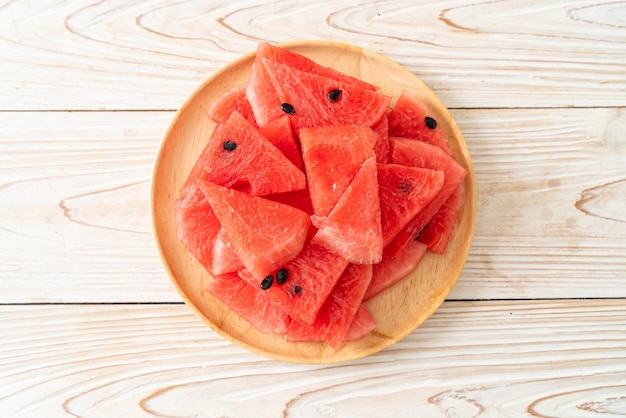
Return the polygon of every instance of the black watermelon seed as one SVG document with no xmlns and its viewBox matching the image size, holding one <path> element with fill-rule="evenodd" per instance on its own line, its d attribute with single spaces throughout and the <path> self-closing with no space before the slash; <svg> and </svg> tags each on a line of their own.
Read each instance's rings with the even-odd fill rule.
<svg viewBox="0 0 626 418">
<path fill-rule="evenodd" d="M 280 269 L 276 274 L 276 282 L 279 284 L 283 284 L 287 279 L 288 278 L 288 274 L 287 270 L 283 268 L 284 269 Z"/>
<path fill-rule="evenodd" d="M 338 101 L 340 98 L 342 94 L 342 91 L 338 89 L 337 89 L 329 91 L 327 96 L 329 101 L 334 102 Z"/>
<path fill-rule="evenodd" d="M 282 103 L 281 106 L 282 111 L 288 114 L 292 115 L 296 113 L 296 111 L 294 107 L 291 104 L 287 103 Z"/>
<path fill-rule="evenodd" d="M 270 288 L 273 283 L 273 277 L 274 276 L 270 275 L 266 277 L 265 277 L 261 283 L 260 285 L 261 289 L 266 290 Z"/>
<path fill-rule="evenodd" d="M 424 121 L 426 125 L 429 129 L 435 129 L 437 126 L 437 121 L 434 119 L 430 117 L 425 117 Z"/>
<path fill-rule="evenodd" d="M 301 293 L 302 291 L 302 287 L 298 285 L 296 285 L 293 289 L 293 293 L 296 294 L 296 295 Z"/>
<path fill-rule="evenodd" d="M 406 194 L 409 192 L 411 188 L 411 184 L 407 181 L 401 181 L 399 184 L 399 188 L 402 193 Z"/>
<path fill-rule="evenodd" d="M 231 141 L 225 141 L 222 145 L 223 148 L 228 151 L 233 151 L 237 148 L 237 144 L 235 142 Z"/>
</svg>

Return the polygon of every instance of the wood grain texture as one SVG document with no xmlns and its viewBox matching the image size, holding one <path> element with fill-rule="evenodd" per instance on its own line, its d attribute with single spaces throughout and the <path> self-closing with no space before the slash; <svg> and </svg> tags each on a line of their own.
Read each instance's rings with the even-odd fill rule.
<svg viewBox="0 0 626 418">
<path fill-rule="evenodd" d="M 161 139 L 173 117 L 173 112 L 62 112 L 44 113 L 0 112 L 0 231 L 0 303 L 49 302 L 180 302 L 160 263 L 151 232 L 149 205 L 152 168 Z M 452 112 L 467 141 L 476 171 L 478 195 L 477 226 L 469 259 L 449 299 L 626 297 L 626 171 L 626 117 L 623 109 L 497 109 L 456 110 Z"/>
<path fill-rule="evenodd" d="M 0 417 L 232 417 L 245 416 L 322 417 L 540 417 L 609 418 L 626 416 L 626 37 L 626 2 L 609 0 L 525 1 L 502 0 L 404 1 L 192 1 L 147 0 L 129 1 L 0 0 L 0 353 Z M 340 365 L 293 365 L 265 359 L 227 342 L 209 329 L 184 304 L 149 304 L 180 301 L 158 258 L 149 216 L 150 179 L 157 150 L 174 113 L 198 85 L 228 62 L 254 50 L 258 41 L 284 42 L 309 38 L 354 43 L 401 63 L 427 83 L 450 109 L 465 137 L 474 163 L 478 192 L 478 219 L 469 259 L 447 303 L 406 339 L 372 356 Z M 77 302 L 81 305 L 44 305 L 48 302 Z"/>
<path fill-rule="evenodd" d="M 626 415 L 626 308 L 623 300 L 590 301 L 445 303 L 436 314 L 403 341 L 375 355 L 336 367 L 281 363 L 251 354 L 221 339 L 196 319 L 184 305 L 48 306 L 0 306 L 0 417 L 60 416 L 188 417 L 261 416 L 308 417 L 336 416 L 365 417 L 437 417 L 620 417 Z"/>
<path fill-rule="evenodd" d="M 470 255 L 462 276 L 449 298 L 471 299 L 473 294 L 490 294 L 502 298 L 518 299 L 522 295 L 533 298 L 588 297 L 626 297 L 626 288 L 623 284 L 626 279 L 626 115 L 623 109 L 558 109 L 540 110 L 476 111 L 459 110 L 452 112 L 468 142 L 476 172 L 478 200 L 476 233 Z"/>
<path fill-rule="evenodd" d="M 178 300 L 163 271 L 153 239 L 149 211 L 151 173 L 160 141 L 172 117 L 171 112 L 45 113 L 0 113 L 0 261 L 0 301 L 5 302 L 49 302 L 54 301 L 95 302 Z"/>
<path fill-rule="evenodd" d="M 526 2 L 458 0 L 451 2 L 406 1 L 386 2 L 307 2 L 300 0 L 273 2 L 254 0 L 243 2 L 213 1 L 209 3 L 198 1 L 181 2 L 145 0 L 128 3 L 122 0 L 73 2 L 24 0 L 14 1 L 0 2 L 0 67 L 3 75 L 0 79 L 0 110 L 110 110 L 114 109 L 173 110 L 208 76 L 235 58 L 254 50 L 258 40 L 282 42 L 304 39 L 338 40 L 358 45 L 388 56 L 421 77 L 441 98 L 446 105 L 453 108 L 502 107 L 625 106 L 626 102 L 626 26 L 623 19 L 626 9 L 624 2 L 594 1 L 548 2 L 535 0 Z"/>
</svg>

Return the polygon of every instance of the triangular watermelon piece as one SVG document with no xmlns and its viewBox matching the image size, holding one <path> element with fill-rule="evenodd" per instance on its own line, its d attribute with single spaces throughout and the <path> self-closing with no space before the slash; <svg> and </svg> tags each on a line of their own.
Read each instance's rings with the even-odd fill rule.
<svg viewBox="0 0 626 418">
<path fill-rule="evenodd" d="M 188 189 L 186 194 L 178 199 L 174 202 L 175 228 L 178 239 L 189 251 L 207 270 L 211 271 L 213 267 L 213 250 L 217 235 L 221 227 L 219 220 L 215 215 L 204 195 L 200 189 L 194 185 Z"/>
<path fill-rule="evenodd" d="M 305 242 L 310 224 L 310 218 L 308 214 L 290 206 L 259 197 L 251 196 L 245 193 L 210 183 L 199 181 L 199 186 L 205 195 L 228 238 L 233 250 L 246 268 L 256 277 L 264 277 L 294 258 L 300 253 Z"/>
<path fill-rule="evenodd" d="M 257 56 L 253 64 L 246 88 L 246 93 L 259 127 L 288 114 L 294 129 L 298 134 L 301 128 L 309 127 L 354 124 L 373 126 L 379 121 L 389 107 L 390 97 L 369 89 L 364 89 L 347 83 L 306 72 Z M 329 99 L 329 93 L 336 91 L 341 92 L 336 99 Z"/>
<path fill-rule="evenodd" d="M 350 327 L 347 332 L 345 337 L 345 341 L 356 341 L 362 338 L 368 334 L 376 328 L 376 324 L 375 320 L 363 303 L 358 308 L 354 318 Z"/>
<path fill-rule="evenodd" d="M 375 86 L 366 82 L 347 75 L 332 68 L 323 66 L 300 54 L 292 52 L 284 48 L 265 42 L 259 42 L 257 49 L 257 56 L 306 72 L 312 73 L 330 79 L 339 81 L 359 87 L 364 89 L 377 90 Z"/>
<path fill-rule="evenodd" d="M 381 223 L 384 247 L 407 225 L 439 192 L 444 182 L 444 173 L 439 171 L 393 164 L 378 164 L 378 176 L 381 213 Z"/>
<path fill-rule="evenodd" d="M 336 350 L 339 350 L 351 325 L 372 277 L 372 265 L 362 265 L 350 264 L 345 270 L 320 310 L 313 324 L 309 324 L 294 318 L 289 325 L 286 337 L 286 341 L 325 341 Z"/>
<path fill-rule="evenodd" d="M 246 96 L 245 88 L 245 84 L 232 87 L 223 93 L 211 103 L 207 111 L 208 116 L 216 123 L 226 123 L 232 112 L 237 111 L 254 126 L 257 126 L 252 110 Z"/>
<path fill-rule="evenodd" d="M 413 241 L 403 248 L 401 252 L 392 257 L 388 252 L 384 252 L 382 261 L 373 267 L 373 276 L 367 291 L 364 296 L 364 301 L 368 300 L 403 279 L 410 273 L 415 270 L 425 254 L 427 250 L 427 245 L 417 241 Z"/>
<path fill-rule="evenodd" d="M 453 155 L 451 149 L 445 134 L 432 112 L 426 105 L 418 100 L 416 96 L 405 90 L 401 94 L 389 115 L 389 136 L 409 138 L 432 144 L 440 148 L 449 155 Z"/>
<path fill-rule="evenodd" d="M 363 164 L 335 206 L 327 217 L 312 216 L 312 222 L 318 229 L 317 237 L 331 249 L 339 253 L 352 263 L 361 264 L 370 264 L 379 262 L 382 258 L 383 246 L 380 201 L 378 193 L 377 168 L 376 158 L 373 154 Z"/>
<path fill-rule="evenodd" d="M 290 321 L 290 317 L 281 309 L 277 306 L 269 301 L 252 286 L 243 280 L 235 273 L 216 276 L 212 282 L 206 287 L 208 292 L 227 306 L 259 331 L 268 334 L 286 334 Z"/>
<path fill-rule="evenodd" d="M 304 166 L 301 155 L 299 144 L 294 133 L 288 116 L 285 115 L 280 118 L 275 120 L 260 128 L 259 131 L 275 146 L 297 167 L 304 172 Z"/>
<path fill-rule="evenodd" d="M 290 162 L 288 158 L 266 138 L 237 111 L 233 111 L 229 117 L 226 123 L 217 125 L 198 160 L 192 170 L 183 190 L 199 179 L 242 191 L 252 195 L 259 196 L 296 190 L 306 188 L 306 180 L 303 172 Z"/>
<path fill-rule="evenodd" d="M 297 258 L 281 267 L 287 272 L 288 277 L 284 283 L 280 284 L 275 280 L 267 290 L 261 290 L 259 286 L 262 282 L 264 275 L 255 275 L 246 270 L 240 271 L 240 277 L 259 288 L 270 300 L 278 304 L 293 318 L 297 318 L 309 324 L 313 323 L 320 309 L 348 264 L 347 260 L 337 253 L 330 250 L 317 240 L 315 235 L 312 240 L 307 244 Z"/>
<path fill-rule="evenodd" d="M 440 192 L 420 213 L 416 215 L 394 239 L 386 250 L 395 255 L 406 245 L 418 236 L 422 230 L 439 210 L 444 203 L 462 183 L 467 173 L 466 169 L 459 164 L 455 159 L 436 146 L 426 143 L 409 139 L 399 138 L 390 138 L 392 163 L 443 171 L 445 175 L 444 183 Z M 452 231 L 447 231 L 451 235 Z"/>
<path fill-rule="evenodd" d="M 378 137 L 374 131 L 364 125 L 344 125 L 346 126 L 307 128 L 300 130 L 300 140 L 311 199 L 315 213 L 319 216 L 327 216 L 340 198 L 365 160 L 370 155 Z"/>
<path fill-rule="evenodd" d="M 439 210 L 421 231 L 418 240 L 423 243 L 427 244 L 429 249 L 435 253 L 442 254 L 444 253 L 453 234 L 455 227 L 464 205 L 464 194 L 465 188 L 462 182 L 444 203 Z"/>
</svg>

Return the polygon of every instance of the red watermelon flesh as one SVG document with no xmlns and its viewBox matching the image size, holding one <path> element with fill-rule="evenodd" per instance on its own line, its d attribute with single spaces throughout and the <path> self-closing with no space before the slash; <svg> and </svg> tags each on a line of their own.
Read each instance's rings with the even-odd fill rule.
<svg viewBox="0 0 626 418">
<path fill-rule="evenodd" d="M 445 176 L 443 185 L 439 194 L 413 219 L 405 227 L 394 239 L 387 250 L 393 254 L 397 253 L 406 245 L 414 239 L 439 210 L 444 203 L 464 180 L 467 172 L 456 160 L 437 147 L 423 142 L 400 138 L 390 138 L 392 163 L 444 171 Z M 454 225 L 452 225 L 451 230 L 445 233 L 451 235 Z"/>
<path fill-rule="evenodd" d="M 314 212 L 308 188 L 304 189 L 288 192 L 266 195 L 265 198 L 278 202 L 292 206 L 301 210 L 305 212 L 311 216 Z"/>
<path fill-rule="evenodd" d="M 449 155 L 453 155 L 445 134 L 442 128 L 434 117 L 434 114 L 420 101 L 411 93 L 407 91 L 403 91 L 397 101 L 389 115 L 389 136 L 394 137 L 401 137 L 414 139 L 436 145 Z"/>
<path fill-rule="evenodd" d="M 451 238 L 464 204 L 464 185 L 462 182 L 441 207 L 435 215 L 421 231 L 418 240 L 423 243 L 428 245 L 428 248 L 435 253 L 443 254 Z"/>
<path fill-rule="evenodd" d="M 445 172 L 446 177 L 450 177 L 450 184 L 456 183 L 459 184 L 463 179 L 467 172 L 452 156 L 446 153 L 438 147 L 428 143 L 413 140 L 408 138 L 390 137 L 391 159 L 391 163 L 417 167 L 435 169 Z"/>
<path fill-rule="evenodd" d="M 306 128 L 300 131 L 300 140 L 311 199 L 315 214 L 319 216 L 327 216 L 335 205 L 352 180 L 354 176 L 363 163 L 370 155 L 378 137 L 374 131 L 364 125 L 347 125 L 328 127 Z"/>
<path fill-rule="evenodd" d="M 210 183 L 200 181 L 199 185 L 225 232 L 234 251 L 247 270 L 257 277 L 264 277 L 294 258 L 300 253 L 305 242 L 310 224 L 310 218 L 308 214 L 293 207 Z"/>
<path fill-rule="evenodd" d="M 362 302 L 397 282 L 416 268 L 429 246 L 435 251 L 444 251 L 462 210 L 464 169 L 454 161 L 446 137 L 427 107 L 406 91 L 390 109 L 390 98 L 379 93 L 374 86 L 319 65 L 305 57 L 261 42 L 247 83 L 224 92 L 209 108 L 208 115 L 218 123 L 202 154 L 188 178 L 174 207 L 178 238 L 215 278 L 212 291 L 238 314 L 263 332 L 286 334 L 287 339 L 322 340 L 339 349 L 343 342 L 358 339 L 375 329 L 376 323 Z M 346 279 L 353 269 L 370 269 L 369 282 L 363 286 Z M 288 271 L 287 281 L 278 283 L 278 271 Z M 349 301 L 348 317 L 338 315 L 346 310 L 346 297 Z M 413 139 L 389 138 L 391 134 Z"/>
<path fill-rule="evenodd" d="M 390 148 L 388 130 L 388 115 L 383 115 L 380 120 L 372 129 L 377 133 L 378 137 L 376 142 L 374 148 L 376 155 L 376 161 L 379 163 L 390 163 Z"/>
<path fill-rule="evenodd" d="M 309 324 L 313 323 L 320 309 L 348 264 L 347 260 L 337 253 L 330 250 L 314 238 L 307 244 L 297 258 L 281 267 L 287 271 L 288 277 L 284 283 L 279 284 L 275 281 L 268 290 L 261 290 L 259 286 L 265 276 L 251 274 L 247 269 L 239 272 L 241 277 L 253 285 L 259 287 L 259 291 L 264 293 L 269 299 L 278 304 L 293 318 L 297 318 Z"/>
<path fill-rule="evenodd" d="M 358 309 L 352 322 L 346 334 L 344 341 L 356 341 L 364 337 L 376 328 L 376 323 L 374 318 L 363 304 L 361 304 Z"/>
<path fill-rule="evenodd" d="M 358 264 L 370 264 L 379 262 L 382 258 L 383 244 L 381 225 L 381 211 L 377 183 L 377 167 L 375 155 L 371 155 L 363 164 L 335 206 L 327 217 L 312 216 L 312 222 L 318 229 L 317 238 L 331 249 L 338 252 L 350 262 Z"/>
<path fill-rule="evenodd" d="M 378 177 L 381 212 L 381 223 L 383 238 L 383 245 L 385 246 L 439 193 L 444 181 L 444 174 L 440 171 L 406 166 L 395 164 L 378 164 Z"/>
<path fill-rule="evenodd" d="M 286 65 L 292 68 L 306 72 L 312 73 L 330 79 L 339 81 L 365 89 L 376 90 L 378 88 L 373 85 L 353 77 L 349 76 L 330 67 L 325 67 L 302 55 L 290 51 L 284 48 L 276 46 L 266 42 L 259 42 L 257 49 L 257 56 L 267 59 L 271 61 Z"/>
<path fill-rule="evenodd" d="M 373 276 L 367 291 L 364 296 L 364 301 L 368 300 L 403 279 L 417 267 L 427 250 L 427 245 L 414 240 L 404 247 L 399 254 L 392 256 L 385 252 L 382 261 L 373 267 Z"/>
<path fill-rule="evenodd" d="M 242 191 L 256 196 L 302 189 L 306 187 L 306 180 L 303 172 L 287 159 L 282 152 L 271 143 L 237 111 L 233 111 L 226 123 L 217 125 L 197 162 L 194 166 L 184 188 L 185 189 L 198 179 L 206 181 Z"/>
<path fill-rule="evenodd" d="M 299 145 L 290 123 L 288 115 L 285 115 L 280 118 L 275 120 L 260 128 L 259 131 L 275 146 L 297 167 L 302 171 L 304 171 L 304 165 L 302 159 Z"/>
<path fill-rule="evenodd" d="M 349 264 L 321 308 L 314 322 L 309 324 L 297 319 L 291 320 L 286 336 L 286 341 L 325 341 L 336 350 L 340 349 L 343 342 L 358 309 L 372 277 L 372 265 L 363 265 Z"/>
<path fill-rule="evenodd" d="M 263 126 L 270 122 L 283 116 L 288 113 L 294 130 L 298 133 L 301 128 L 349 124 L 360 124 L 372 126 L 378 122 L 389 106 L 390 97 L 369 89 L 365 89 L 340 81 L 330 79 L 311 73 L 306 72 L 257 56 L 253 64 L 246 90 L 247 97 L 259 126 Z M 342 95 L 336 100 L 329 100 L 328 95 L 335 90 L 340 90 Z M 285 104 L 290 105 L 290 110 L 286 109 Z"/>
<path fill-rule="evenodd" d="M 208 292 L 227 306 L 233 311 L 259 331 L 268 334 L 286 334 L 290 320 L 288 315 L 279 307 L 269 301 L 252 286 L 243 280 L 235 273 L 215 276 L 214 279 L 207 288 Z"/>
<path fill-rule="evenodd" d="M 231 248 L 232 247 L 226 234 L 224 229 L 220 228 L 218 232 L 214 243 L 212 267 L 210 271 L 213 276 L 233 272 L 235 272 L 245 267 L 244 266 L 237 255 Z"/>
<path fill-rule="evenodd" d="M 231 88 L 223 93 L 214 101 L 210 105 L 207 111 L 209 117 L 216 123 L 226 123 L 232 112 L 236 110 L 253 125 L 257 126 L 255 118 L 249 103 L 246 97 L 245 84 L 242 84 Z"/>
<path fill-rule="evenodd" d="M 188 193 L 176 200 L 174 204 L 175 224 L 175 228 L 178 239 L 203 266 L 210 271 L 213 266 L 213 251 L 214 245 L 218 232 L 221 227 L 218 220 L 201 190 L 194 186 L 188 188 Z"/>
<path fill-rule="evenodd" d="M 280 118 L 286 114 L 281 107 L 283 102 L 281 99 L 282 91 L 277 89 L 278 81 L 275 74 L 269 70 L 258 54 L 253 63 L 246 85 L 246 97 L 251 106 L 251 108 L 259 126 L 263 126 L 272 121 Z"/>
<path fill-rule="evenodd" d="M 294 207 L 310 215 L 314 214 L 308 191 L 307 189 L 300 190 L 264 196 L 264 198 L 287 205 Z M 309 228 L 305 245 L 308 243 L 317 232 L 317 228 L 312 224 Z"/>
</svg>

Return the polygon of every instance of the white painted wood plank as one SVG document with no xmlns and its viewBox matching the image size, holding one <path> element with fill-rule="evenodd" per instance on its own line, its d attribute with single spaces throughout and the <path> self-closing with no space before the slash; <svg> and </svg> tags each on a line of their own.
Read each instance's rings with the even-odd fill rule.
<svg viewBox="0 0 626 418">
<path fill-rule="evenodd" d="M 323 416 L 384 417 L 444 416 L 449 417 L 517 417 L 521 416 L 616 417 L 626 415 L 626 305 L 623 300 L 588 301 L 445 303 L 422 327 L 397 344 L 369 358 L 338 365 L 314 366 L 281 363 L 251 354 L 223 340 L 198 321 L 185 305 L 0 306 L 0 415 L 9 417 L 106 416 L 142 417 L 155 416 L 278 416 L 319 417 Z"/>
<path fill-rule="evenodd" d="M 45 110 L 176 109 L 204 79 L 236 57 L 254 50 L 258 41 L 283 42 L 304 39 L 332 40 L 356 44 L 383 54 L 400 63 L 419 76 L 438 93 L 447 106 L 456 108 L 502 107 L 624 106 L 626 101 L 626 31 L 622 17 L 626 11 L 622 2 L 571 1 L 567 2 L 459 0 L 448 2 L 356 2 L 351 1 L 315 2 L 299 0 L 276 2 L 253 0 L 244 2 L 147 0 L 139 1 L 76 2 L 26 0 L 1 2 L 0 7 L 0 110 Z"/>
<path fill-rule="evenodd" d="M 502 111 L 490 110 L 453 112 L 468 142 L 476 173 L 478 199 L 476 231 L 470 256 L 460 279 L 449 298 L 474 299 L 477 295 L 498 298 L 622 297 L 626 296 L 626 196 L 626 116 L 623 109 L 548 109 Z"/>
<path fill-rule="evenodd" d="M 173 116 L 173 112 L 0 112 L 0 243 L 0 303 L 55 302 L 179 302 L 160 263 L 152 234 L 149 205 L 151 171 L 159 144 Z M 467 264 L 449 298 L 456 299 L 626 297 L 626 148 L 626 120 L 622 109 L 457 110 L 453 112 L 468 142 L 476 172 L 478 195 L 478 215 L 474 242 Z"/>
<path fill-rule="evenodd" d="M 149 210 L 151 173 L 160 142 L 173 115 L 169 112 L 90 112 L 84 113 L 42 112 L 38 113 L 0 113 L 0 223 L 0 281 L 2 302 L 39 302 L 62 301 L 85 302 L 146 301 L 179 300 L 162 267 L 153 237 Z"/>
</svg>

